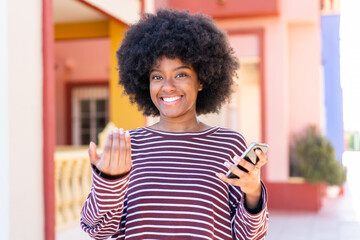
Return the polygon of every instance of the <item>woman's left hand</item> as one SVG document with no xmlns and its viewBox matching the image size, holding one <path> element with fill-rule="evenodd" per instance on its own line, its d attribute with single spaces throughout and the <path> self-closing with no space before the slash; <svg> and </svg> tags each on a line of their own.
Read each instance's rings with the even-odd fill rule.
<svg viewBox="0 0 360 240">
<path fill-rule="evenodd" d="M 261 194 L 261 190 L 260 171 L 261 167 L 267 163 L 267 157 L 261 150 L 257 149 L 255 152 L 258 157 L 259 157 L 259 161 L 255 165 L 237 156 L 234 157 L 234 161 L 241 166 L 249 171 L 247 172 L 239 169 L 236 165 L 229 162 L 224 163 L 227 168 L 234 174 L 239 178 L 227 178 L 224 174 L 220 173 L 217 174 L 218 177 L 225 182 L 241 188 L 241 189 L 246 195 L 246 206 L 249 208 L 255 208 L 260 200 Z"/>
</svg>

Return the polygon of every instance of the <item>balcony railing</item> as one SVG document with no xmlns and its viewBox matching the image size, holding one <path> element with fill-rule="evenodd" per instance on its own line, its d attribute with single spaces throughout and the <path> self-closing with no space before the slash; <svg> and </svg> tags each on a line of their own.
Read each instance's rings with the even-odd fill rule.
<svg viewBox="0 0 360 240">
<path fill-rule="evenodd" d="M 80 221 L 80 213 L 83 206 L 91 189 L 92 179 L 92 175 L 91 168 L 88 156 L 88 146 L 82 146 L 78 147 L 72 146 L 57 146 L 54 156 L 55 166 L 55 226 L 56 230 L 62 230 L 79 225 Z M 113 129 L 116 126 L 110 121 L 106 126 L 103 131 L 98 134 L 98 141 L 99 139 L 98 150 L 101 152 L 103 148 L 108 131 Z"/>
<path fill-rule="evenodd" d="M 339 14 L 340 12 L 340 0 L 321 0 L 321 13 L 324 14 Z"/>
<path fill-rule="evenodd" d="M 77 149 L 73 150 L 67 149 L 57 149 L 54 156 L 55 160 L 55 212 L 56 230 L 61 230 L 78 225 L 80 220 L 80 213 L 83 205 L 91 188 L 91 180 L 92 176 L 90 164 L 89 162 L 87 149 Z"/>
</svg>

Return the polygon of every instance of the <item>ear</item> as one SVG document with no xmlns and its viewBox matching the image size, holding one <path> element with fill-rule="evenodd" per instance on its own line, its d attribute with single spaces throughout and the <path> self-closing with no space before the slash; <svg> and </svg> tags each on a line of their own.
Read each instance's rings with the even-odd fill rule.
<svg viewBox="0 0 360 240">
<path fill-rule="evenodd" d="M 202 91 L 203 89 L 203 85 L 204 84 L 200 83 L 198 91 Z"/>
</svg>

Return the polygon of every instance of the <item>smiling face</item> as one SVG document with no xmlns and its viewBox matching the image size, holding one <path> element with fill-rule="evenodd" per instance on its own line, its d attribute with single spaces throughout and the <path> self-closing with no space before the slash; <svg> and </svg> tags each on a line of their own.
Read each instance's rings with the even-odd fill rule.
<svg viewBox="0 0 360 240">
<path fill-rule="evenodd" d="M 150 69 L 150 92 L 151 98 L 154 104 L 160 112 L 160 118 L 171 120 L 187 120 L 196 117 L 196 102 L 198 91 L 202 91 L 202 84 L 200 84 L 195 71 L 192 66 L 185 64 L 179 58 L 171 59 L 162 57 L 157 60 L 156 65 Z"/>
</svg>

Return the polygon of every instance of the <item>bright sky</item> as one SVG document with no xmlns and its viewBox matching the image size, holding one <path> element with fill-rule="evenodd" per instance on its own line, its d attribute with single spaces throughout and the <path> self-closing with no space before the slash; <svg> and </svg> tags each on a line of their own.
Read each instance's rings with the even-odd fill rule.
<svg viewBox="0 0 360 240">
<path fill-rule="evenodd" d="M 340 53 L 341 75 L 341 80 L 343 88 L 344 112 L 344 126 L 345 130 L 360 130 L 360 25 L 360 0 L 340 0 L 341 7 L 340 24 Z"/>
</svg>

